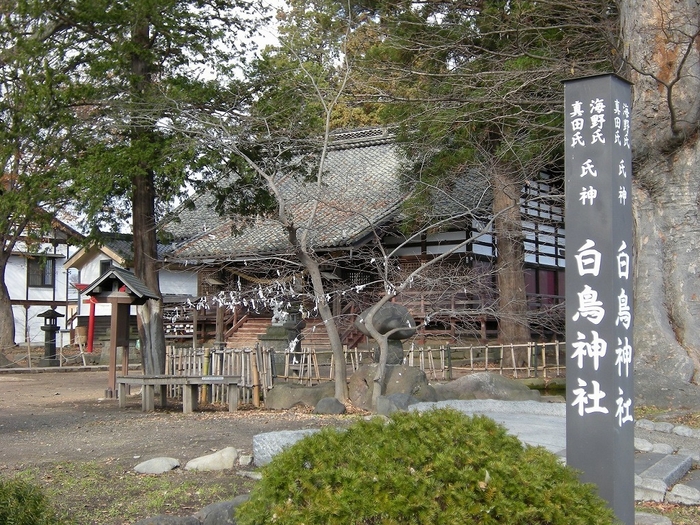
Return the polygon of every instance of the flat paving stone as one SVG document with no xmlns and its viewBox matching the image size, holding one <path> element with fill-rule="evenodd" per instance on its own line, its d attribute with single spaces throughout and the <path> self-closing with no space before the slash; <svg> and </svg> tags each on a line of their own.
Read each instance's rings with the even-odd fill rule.
<svg viewBox="0 0 700 525">
<path fill-rule="evenodd" d="M 700 490 L 700 470 L 690 470 L 684 478 L 682 478 L 681 483 L 690 487 Z"/>
<path fill-rule="evenodd" d="M 648 469 L 662 459 L 666 457 L 666 454 L 654 453 L 639 453 L 635 455 L 635 474 L 639 475 Z"/>
<path fill-rule="evenodd" d="M 669 455 L 652 465 L 646 470 L 639 474 L 643 478 L 662 480 L 669 488 L 676 483 L 686 475 L 692 466 L 692 460 L 689 456 Z"/>
<path fill-rule="evenodd" d="M 648 513 L 637 512 L 635 515 L 635 525 L 673 525 L 670 519 L 664 516 Z"/>
</svg>

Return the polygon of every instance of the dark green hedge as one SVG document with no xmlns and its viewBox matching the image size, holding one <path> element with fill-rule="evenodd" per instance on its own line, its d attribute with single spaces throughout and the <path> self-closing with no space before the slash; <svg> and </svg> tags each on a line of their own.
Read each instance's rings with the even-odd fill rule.
<svg viewBox="0 0 700 525">
<path fill-rule="evenodd" d="M 352 524 L 456 524 L 560 525 L 611 524 L 614 517 L 592 486 L 581 484 L 573 471 L 562 465 L 556 456 L 541 448 L 524 447 L 517 438 L 507 435 L 504 428 L 484 416 L 468 417 L 454 410 L 442 409 L 421 413 L 397 413 L 388 421 L 378 418 L 358 423 L 345 431 L 327 429 L 304 439 L 280 454 L 263 471 L 263 479 L 255 488 L 249 501 L 238 510 L 237 519 L 239 525 L 272 524 L 309 525 Z"/>
</svg>

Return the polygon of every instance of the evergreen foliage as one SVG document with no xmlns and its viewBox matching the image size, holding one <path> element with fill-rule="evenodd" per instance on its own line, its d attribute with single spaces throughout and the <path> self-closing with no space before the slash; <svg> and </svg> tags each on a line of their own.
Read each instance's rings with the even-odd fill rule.
<svg viewBox="0 0 700 525">
<path fill-rule="evenodd" d="M 58 525 L 60 522 L 53 511 L 49 506 L 44 495 L 38 487 L 25 481 L 17 479 L 5 480 L 0 478 L 0 523 L 8 525 Z"/>
<path fill-rule="evenodd" d="M 172 200 L 182 196 L 186 181 L 200 178 L 205 167 L 211 173 L 227 173 L 225 153 L 214 154 L 195 139 L 197 121 L 190 121 L 191 112 L 204 108 L 210 112 L 223 111 L 232 107 L 227 85 L 236 85 L 232 73 L 243 61 L 248 49 L 254 47 L 250 38 L 261 19 L 255 1 L 183 0 L 99 0 L 68 2 L 55 2 L 51 0 L 14 0 L 15 7 L 31 11 L 34 31 L 56 59 L 56 70 L 63 72 L 75 84 L 69 105 L 77 121 L 69 137 L 75 152 L 66 157 L 73 186 L 72 193 L 83 227 L 98 239 L 102 228 L 118 229 L 130 217 L 133 236 L 133 258 L 130 265 L 135 275 L 152 291 L 159 292 L 156 222 Z M 163 373 L 165 349 L 161 301 L 150 300 L 138 309 L 142 364 L 147 373 Z"/>
<path fill-rule="evenodd" d="M 541 448 L 525 447 L 502 427 L 484 416 L 468 417 L 450 408 L 421 413 L 397 413 L 387 422 L 380 418 L 360 422 L 347 430 L 326 429 L 299 442 L 280 454 L 264 469 L 262 481 L 256 486 L 249 501 L 240 507 L 237 517 L 239 525 L 278 524 L 462 524 L 472 524 L 547 525 L 608 524 L 613 522 L 612 513 L 595 493 L 593 486 L 581 484 L 572 470 L 562 465 L 556 456 Z"/>
<path fill-rule="evenodd" d="M 0 240 L 2 245 L 0 252 L 0 352 L 14 346 L 15 331 L 12 307 L 6 284 L 5 273 L 10 256 L 18 250 L 36 252 L 42 250 L 39 242 L 52 228 L 53 211 L 64 209 L 70 189 L 80 190 L 76 184 L 72 185 L 66 172 L 67 159 L 72 155 L 71 136 L 76 122 L 69 103 L 74 96 L 74 84 L 59 66 L 62 54 L 47 41 L 50 30 L 45 28 L 46 20 L 42 10 L 19 0 L 8 0 L 2 3 L 0 22 Z M 9 363 L 0 353 L 0 366 Z"/>
</svg>

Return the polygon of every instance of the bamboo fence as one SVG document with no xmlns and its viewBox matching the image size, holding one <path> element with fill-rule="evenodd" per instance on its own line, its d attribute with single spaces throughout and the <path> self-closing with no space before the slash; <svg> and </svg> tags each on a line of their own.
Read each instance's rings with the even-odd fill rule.
<svg viewBox="0 0 700 525">
<path fill-rule="evenodd" d="M 253 348 L 193 349 L 189 347 L 168 347 L 166 354 L 166 374 L 179 375 L 232 375 L 241 377 L 239 396 L 240 402 L 257 404 L 260 396 L 264 401 L 275 380 L 311 385 L 333 380 L 336 363 L 330 350 L 303 347 L 298 351 L 285 351 L 276 356 L 274 350 L 257 345 Z M 485 371 L 496 372 L 518 378 L 541 377 L 545 379 L 560 376 L 565 372 L 564 343 L 556 341 L 549 343 L 534 343 L 499 345 L 441 346 L 437 348 L 412 346 L 405 354 L 404 363 L 412 367 L 418 367 L 425 372 L 429 380 L 449 381 L 456 375 Z M 363 364 L 374 362 L 375 349 L 361 349 L 344 347 L 345 365 L 351 373 L 355 371 Z M 212 384 L 204 394 L 209 402 L 224 403 L 227 398 L 227 386 Z M 171 386 L 168 394 L 173 397 L 181 396 L 181 387 Z"/>
</svg>

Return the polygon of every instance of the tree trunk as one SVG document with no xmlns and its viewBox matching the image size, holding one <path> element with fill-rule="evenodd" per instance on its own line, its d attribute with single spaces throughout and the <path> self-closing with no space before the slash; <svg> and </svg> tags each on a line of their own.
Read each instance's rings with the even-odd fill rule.
<svg viewBox="0 0 700 525">
<path fill-rule="evenodd" d="M 629 80 L 633 83 L 632 144 L 635 161 L 635 171 L 633 179 L 636 253 L 635 276 L 635 338 L 636 394 L 642 403 L 662 405 L 685 404 L 684 397 L 694 389 L 687 383 L 696 378 L 700 368 L 700 265 L 697 254 L 700 243 L 700 223 L 698 217 L 698 203 L 700 199 L 700 144 L 697 137 L 700 82 L 700 68 L 697 36 L 700 7 L 697 3 L 644 0 L 623 0 L 621 7 L 622 39 L 631 69 Z"/>
<path fill-rule="evenodd" d="M 335 364 L 335 398 L 344 403 L 348 400 L 347 372 L 345 365 L 345 358 L 339 332 L 330 306 L 327 301 L 320 270 L 318 263 L 312 256 L 299 249 L 298 254 L 303 265 L 308 272 L 312 282 L 316 303 L 330 340 L 330 343 Z"/>
<path fill-rule="evenodd" d="M 6 269 L 8 261 L 8 257 L 0 257 L 0 367 L 4 367 L 10 364 L 4 353 L 15 346 L 14 340 L 15 338 L 15 328 L 14 317 L 8 289 L 5 282 Z"/>
<path fill-rule="evenodd" d="M 134 261 L 134 274 L 142 280 L 149 289 L 160 296 L 157 259 L 157 243 L 154 206 L 155 196 L 152 173 L 149 172 L 133 177 L 133 193 L 132 197 L 133 213 Z M 165 369 L 165 340 L 162 313 L 162 300 L 150 300 L 138 308 L 138 316 L 139 336 L 141 340 L 142 361 L 144 374 L 163 374 Z"/>
<path fill-rule="evenodd" d="M 384 395 L 386 384 L 386 375 L 389 345 L 388 337 L 377 334 L 372 336 L 379 345 L 379 361 L 377 366 L 377 370 L 373 379 L 372 406 L 375 410 L 377 407 L 377 403 L 380 396 Z"/>
<path fill-rule="evenodd" d="M 520 212 L 520 201 L 521 185 L 513 181 L 507 174 L 496 168 L 492 178 L 494 195 L 493 212 L 496 217 L 494 224 L 497 242 L 496 276 L 498 285 L 499 301 L 499 336 L 502 343 L 522 343 L 529 341 L 530 333 L 527 318 L 527 306 L 525 280 L 523 267 L 524 261 L 524 251 L 522 227 Z"/>
<path fill-rule="evenodd" d="M 138 167 L 140 171 L 132 177 L 133 234 L 134 240 L 134 274 L 143 281 L 150 290 L 160 296 L 155 212 L 154 166 L 145 161 Z M 145 374 L 162 374 L 165 370 L 165 339 L 162 312 L 162 300 L 150 300 L 138 308 L 138 324 L 141 343 L 143 369 Z M 135 47 L 131 57 L 132 83 L 132 94 L 137 100 L 149 89 L 152 82 L 151 64 L 147 58 L 150 45 L 150 28 L 148 20 L 144 18 L 137 21 L 132 30 L 132 42 Z M 136 130 L 133 134 L 133 141 L 149 143 L 142 139 L 149 134 L 149 130 Z"/>
</svg>

